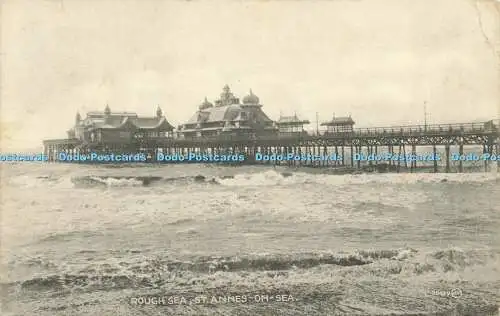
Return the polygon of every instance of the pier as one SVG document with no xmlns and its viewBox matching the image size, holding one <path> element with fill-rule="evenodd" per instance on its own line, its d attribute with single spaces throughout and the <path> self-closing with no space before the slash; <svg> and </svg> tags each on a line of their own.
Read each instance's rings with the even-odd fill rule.
<svg viewBox="0 0 500 316">
<path fill-rule="evenodd" d="M 268 164 L 301 167 L 323 167 L 352 172 L 356 170 L 387 172 L 413 171 L 431 168 L 432 172 L 465 172 L 468 149 L 473 148 L 478 159 L 471 163 L 476 166 L 481 163 L 481 170 L 487 171 L 499 163 L 500 119 L 477 123 L 445 124 L 417 125 L 364 128 L 354 128 L 355 122 L 351 116 L 333 116 L 331 120 L 320 124 L 317 117 L 316 132 L 307 132 L 303 127 L 311 122 L 296 116 L 282 116 L 276 121 L 269 118 L 264 111 L 260 98 L 251 90 L 240 100 L 226 84 L 218 98 L 211 102 L 205 97 L 191 118 L 176 128 L 168 121 L 159 105 L 154 116 L 143 117 L 131 112 L 112 112 L 108 104 L 103 111 L 89 111 L 84 119 L 76 112 L 74 125 L 67 133 L 67 139 L 44 140 L 44 152 L 50 161 L 57 161 L 60 153 L 71 155 L 110 154 L 130 154 L 145 153 L 148 162 L 159 162 L 155 159 L 159 154 L 185 156 L 190 154 L 203 155 L 243 155 L 241 164 Z M 294 157 L 286 160 L 256 160 L 256 153 L 267 156 Z M 416 156 L 426 148 L 426 154 L 440 159 L 419 160 L 403 158 Z M 335 157 L 335 159 L 295 159 L 295 157 Z M 382 155 L 392 158 L 383 160 L 371 159 Z"/>
<path fill-rule="evenodd" d="M 183 138 L 159 136 L 146 138 L 135 138 L 119 141 L 88 140 L 84 141 L 74 138 L 47 140 L 43 142 L 45 155 L 52 161 L 56 161 L 58 153 L 75 154 L 87 154 L 91 152 L 114 153 L 133 153 L 142 152 L 154 157 L 157 153 L 186 155 L 190 153 L 205 154 L 243 154 L 248 158 L 245 163 L 257 163 L 296 166 L 340 168 L 386 171 L 416 171 L 420 168 L 430 168 L 432 172 L 464 172 L 465 160 L 452 160 L 451 154 L 465 155 L 468 147 L 476 148 L 476 154 L 487 154 L 488 158 L 474 162 L 477 168 L 479 163 L 482 170 L 487 171 L 494 165 L 500 164 L 497 158 L 500 154 L 499 119 L 481 123 L 444 124 L 359 128 L 336 133 L 325 132 L 313 133 L 302 132 L 278 133 L 274 135 L 225 135 L 181 137 Z M 358 155 L 365 155 L 387 153 L 394 155 L 417 155 L 417 148 L 430 148 L 430 153 L 436 155 L 444 153 L 441 161 L 436 160 L 423 162 L 414 160 L 362 161 L 354 158 Z M 257 152 L 266 155 L 329 155 L 336 154 L 341 159 L 317 161 L 310 160 L 272 161 L 259 162 L 252 159 Z"/>
</svg>

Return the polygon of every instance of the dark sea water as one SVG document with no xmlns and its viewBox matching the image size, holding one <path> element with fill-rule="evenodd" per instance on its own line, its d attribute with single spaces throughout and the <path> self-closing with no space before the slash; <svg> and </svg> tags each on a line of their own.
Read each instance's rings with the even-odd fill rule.
<svg viewBox="0 0 500 316">
<path fill-rule="evenodd" d="M 123 167 L 21 163 L 2 165 L 1 273 L 2 315 L 334 315 L 497 315 L 500 284 L 500 176 L 496 173 L 444 174 L 385 174 L 329 175 L 267 167 L 222 167 L 195 165 L 131 166 Z"/>
</svg>

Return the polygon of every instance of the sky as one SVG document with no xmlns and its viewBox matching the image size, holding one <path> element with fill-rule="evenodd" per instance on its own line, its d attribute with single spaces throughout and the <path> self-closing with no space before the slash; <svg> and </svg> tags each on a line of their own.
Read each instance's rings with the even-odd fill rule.
<svg viewBox="0 0 500 316">
<path fill-rule="evenodd" d="M 264 111 L 275 121 L 281 115 L 297 115 L 314 123 L 317 111 L 321 122 L 334 116 L 351 115 L 359 127 L 423 124 L 425 102 L 428 123 L 483 121 L 500 117 L 499 3 L 492 0 L 417 0 L 240 1 L 80 0 L 4 0 L 1 5 L 1 38 L 0 145 L 2 149 L 32 148 L 40 145 L 43 139 L 66 137 L 66 131 L 73 125 L 76 112 L 102 111 L 107 103 L 113 111 L 130 111 L 153 117 L 159 104 L 171 124 L 177 126 L 190 118 L 206 96 L 212 103 L 226 83 L 240 99 L 251 89 L 260 98 Z"/>
</svg>

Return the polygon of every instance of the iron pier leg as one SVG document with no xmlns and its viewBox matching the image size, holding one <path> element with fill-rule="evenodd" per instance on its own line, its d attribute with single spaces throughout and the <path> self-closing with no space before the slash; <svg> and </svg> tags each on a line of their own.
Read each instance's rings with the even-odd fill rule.
<svg viewBox="0 0 500 316">
<path fill-rule="evenodd" d="M 459 172 L 462 173 L 463 173 L 463 163 L 462 159 L 460 159 L 459 162 Z M 459 153 L 460 157 L 462 157 L 463 153 L 463 145 L 462 142 L 459 146 Z"/>
<path fill-rule="evenodd" d="M 449 145 L 445 145 L 445 151 L 446 161 L 445 172 L 448 173 L 450 172 L 450 147 Z"/>
<path fill-rule="evenodd" d="M 438 171 L 438 166 L 436 157 L 437 155 L 437 151 L 435 143 L 433 146 L 433 161 L 434 169 L 434 173 L 437 173 Z"/>
</svg>

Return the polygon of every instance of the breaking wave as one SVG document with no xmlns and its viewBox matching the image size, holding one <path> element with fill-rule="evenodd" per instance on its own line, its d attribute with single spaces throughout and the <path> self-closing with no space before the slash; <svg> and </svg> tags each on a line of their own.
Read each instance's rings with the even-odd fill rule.
<svg viewBox="0 0 500 316">
<path fill-rule="evenodd" d="M 498 275 L 485 277 L 484 286 L 479 289 L 467 281 L 466 271 L 484 269 L 490 273 L 498 264 L 498 254 L 491 251 L 466 251 L 456 248 L 449 248 L 425 253 L 411 248 L 380 250 L 362 250 L 347 252 L 326 252 L 283 254 L 259 254 L 240 256 L 197 256 L 190 259 L 176 260 L 162 256 L 145 256 L 139 252 L 135 258 L 116 258 L 99 262 L 94 260 L 84 266 L 61 265 L 45 275 L 36 275 L 28 279 L 0 284 L 0 289 L 26 297 L 30 292 L 38 297 L 57 297 L 57 301 L 38 308 L 51 312 L 75 308 L 73 298 L 75 294 L 90 294 L 98 291 L 103 298 L 106 292 L 111 298 L 116 292 L 124 301 L 122 291 L 160 296 L 172 295 L 193 298 L 201 293 L 208 295 L 260 295 L 264 293 L 289 293 L 301 299 L 293 305 L 269 305 L 268 308 L 282 308 L 286 312 L 305 304 L 317 314 L 340 315 L 429 315 L 495 315 L 488 312 L 497 310 L 495 289 L 499 284 Z M 461 297 L 451 300 L 445 295 L 450 288 L 459 288 Z M 85 304 L 99 306 L 106 302 L 89 295 Z M 244 305 L 248 314 L 259 314 L 259 304 Z M 214 310 L 209 307 L 200 305 L 200 315 Z M 30 260 L 29 265 L 47 265 L 42 260 Z M 187 315 L 185 309 L 179 309 L 179 315 Z M 428 313 L 430 309 L 441 313 Z M 475 284 L 480 280 L 474 279 Z"/>
<path fill-rule="evenodd" d="M 172 184 L 181 184 L 187 185 L 195 183 L 216 184 L 227 186 L 265 186 L 305 184 L 338 185 L 357 185 L 374 183 L 387 184 L 417 184 L 421 183 L 446 185 L 452 183 L 479 183 L 498 182 L 500 178 L 500 173 L 439 174 L 426 173 L 414 174 L 359 174 L 337 175 L 318 173 L 311 173 L 300 171 L 279 172 L 274 170 L 268 170 L 263 172 L 251 173 L 242 173 L 233 175 L 213 176 L 200 174 L 192 176 L 166 177 L 162 176 L 137 176 L 125 175 L 115 176 L 111 175 L 95 176 L 90 175 L 59 178 L 48 176 L 31 177 L 26 175 L 14 179 L 13 183 L 27 187 L 35 187 L 43 185 L 52 185 L 60 187 L 90 188 L 95 187 L 125 187 L 158 186 Z"/>
<path fill-rule="evenodd" d="M 74 287 L 90 287 L 94 290 L 98 285 L 100 290 L 108 290 L 128 288 L 157 287 L 173 283 L 198 282 L 207 283 L 211 276 L 223 273 L 235 273 L 241 276 L 254 273 L 271 276 L 296 277 L 309 270 L 321 271 L 328 267 L 336 267 L 337 278 L 353 274 L 358 277 L 378 275 L 383 276 L 398 274 L 410 277 L 439 272 L 460 271 L 475 266 L 488 265 L 495 266 L 498 262 L 498 254 L 490 251 L 464 251 L 457 248 L 452 248 L 425 253 L 409 248 L 386 250 L 361 250 L 348 253 L 343 252 L 332 253 L 326 252 L 286 254 L 266 254 L 224 257 L 220 256 L 201 256 L 186 260 L 174 260 L 157 256 L 148 258 L 134 251 L 138 256 L 136 261 L 94 262 L 76 271 L 65 271 L 64 273 L 39 276 L 26 280 L 2 284 L 2 286 L 17 286 L 24 290 L 35 291 L 48 291 Z M 29 260 L 25 265 L 40 265 L 47 266 L 47 262 L 38 258 Z M 358 271 L 346 268 L 359 266 Z M 50 262 L 50 267 L 54 268 L 55 263 Z M 96 255 L 92 252 L 87 255 Z"/>
</svg>

